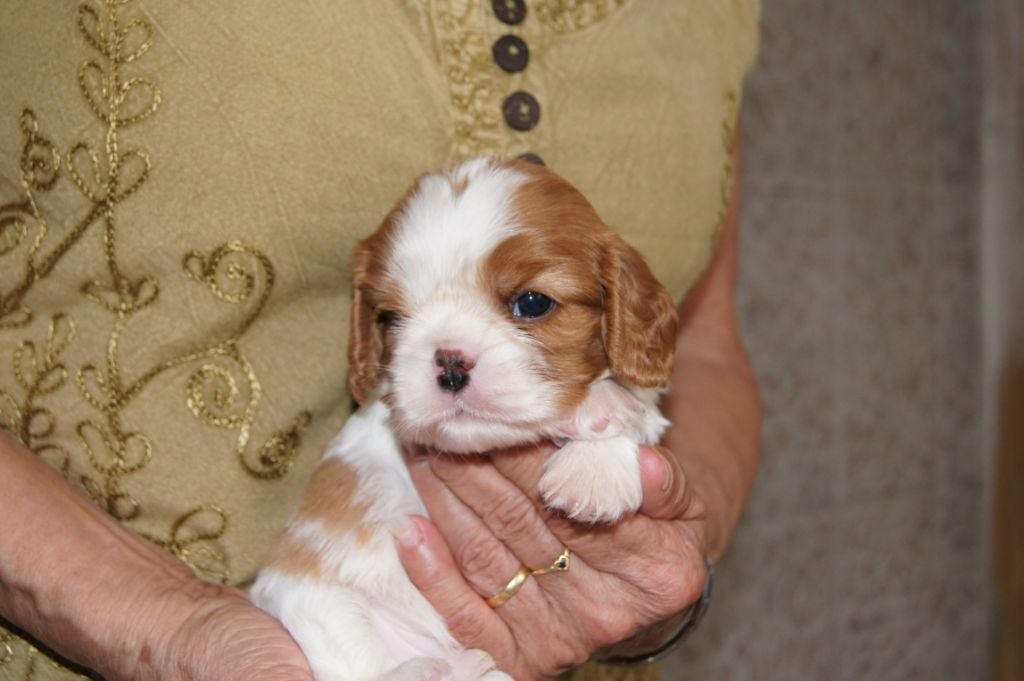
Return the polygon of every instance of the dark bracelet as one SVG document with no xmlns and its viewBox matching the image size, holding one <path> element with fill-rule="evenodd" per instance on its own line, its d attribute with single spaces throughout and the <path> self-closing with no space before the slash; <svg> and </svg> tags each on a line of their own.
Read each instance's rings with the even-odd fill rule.
<svg viewBox="0 0 1024 681">
<path fill-rule="evenodd" d="M 633 656 L 617 656 L 599 660 L 599 664 L 622 667 L 638 667 L 647 665 L 662 659 L 676 648 L 690 633 L 696 629 L 709 607 L 712 593 L 714 572 L 711 562 L 705 557 L 707 576 L 703 592 L 699 600 L 690 606 L 686 611 L 681 624 L 676 632 L 663 644 L 653 651 Z"/>
</svg>

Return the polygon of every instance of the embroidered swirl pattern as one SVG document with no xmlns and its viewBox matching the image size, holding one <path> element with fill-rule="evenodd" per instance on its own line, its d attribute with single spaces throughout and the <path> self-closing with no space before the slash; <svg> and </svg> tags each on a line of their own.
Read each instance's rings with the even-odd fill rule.
<svg viewBox="0 0 1024 681">
<path fill-rule="evenodd" d="M 145 57 L 157 43 L 154 28 L 143 16 L 133 15 L 134 0 L 93 0 L 79 3 L 74 26 L 88 55 L 73 74 L 96 138 L 58 144 L 47 132 L 47 113 L 26 106 L 16 121 L 22 140 L 15 197 L 0 200 L 0 338 L 12 339 L 12 385 L 0 387 L 0 424 L 88 493 L 112 516 L 124 522 L 148 520 L 146 538 L 172 553 L 203 577 L 217 582 L 237 581 L 221 542 L 234 527 L 224 504 L 211 501 L 173 510 L 166 525 L 155 525 L 132 483 L 167 450 L 129 422 L 128 408 L 144 398 L 154 385 L 173 383 L 192 419 L 230 434 L 233 461 L 255 481 L 281 480 L 292 468 L 311 414 L 303 411 L 268 436 L 259 419 L 266 396 L 256 367 L 247 357 L 243 341 L 271 298 L 277 274 L 271 261 L 257 247 L 238 241 L 182 254 L 180 275 L 234 312 L 222 335 L 142 368 L 127 360 L 134 344 L 142 341 L 137 317 L 144 311 L 174 303 L 163 297 L 160 277 L 133 269 L 118 257 L 118 246 L 133 234 L 122 207 L 150 182 L 155 161 L 136 136 L 158 120 L 165 93 L 144 71 Z M 501 118 L 500 103 L 505 90 L 498 84 L 490 46 L 498 33 L 521 30 L 497 24 L 486 3 L 469 0 L 420 0 L 433 11 L 454 115 L 453 161 L 481 154 L 513 155 L 517 142 Z M 91 303 L 92 314 L 108 323 L 108 332 L 89 339 L 69 313 L 34 312 L 31 293 L 46 284 L 65 258 L 90 237 L 101 243 L 100 273 L 73 291 Z M 535 27 L 559 35 L 585 29 L 607 18 L 629 0 L 539 0 L 529 6 Z M 30 681 L 40 676 L 79 677 L 18 636 L 0 627 L 0 677 Z M 70 187 L 86 200 L 85 210 L 59 225 L 45 207 L 57 186 Z M 90 408 L 90 417 L 61 423 L 51 404 L 72 395 Z M 732 92 L 722 138 L 731 147 L 738 97 Z M 727 160 L 722 181 L 724 215 L 732 168 Z M 87 359 L 74 363 L 68 356 L 71 348 Z"/>
<path fill-rule="evenodd" d="M 190 250 L 182 258 L 182 275 L 237 311 L 224 336 L 140 370 L 125 360 L 125 347 L 140 340 L 134 323 L 139 312 L 162 303 L 159 278 L 124 267 L 117 248 L 130 232 L 119 208 L 147 184 L 153 165 L 149 152 L 128 139 L 126 134 L 151 122 L 164 100 L 159 86 L 137 68 L 154 44 L 154 29 L 145 18 L 128 16 L 133 0 L 105 0 L 79 4 L 76 16 L 77 31 L 91 53 L 78 67 L 77 82 L 83 101 L 103 129 L 98 144 L 82 138 L 62 154 L 33 109 L 24 108 L 18 122 L 23 140 L 18 172 L 21 195 L 0 205 L 0 334 L 26 333 L 14 346 L 11 386 L 0 387 L 0 425 L 82 488 L 113 517 L 126 523 L 145 517 L 154 525 L 132 488 L 132 478 L 167 450 L 127 423 L 126 411 L 158 380 L 180 379 L 179 367 L 188 370 L 181 394 L 192 415 L 205 425 L 233 432 L 238 466 L 255 481 L 280 480 L 290 471 L 311 415 L 305 411 L 261 442 L 253 442 L 264 392 L 256 371 L 243 350 L 242 339 L 260 315 L 275 286 L 275 271 L 271 261 L 253 246 L 234 241 L 205 252 Z M 73 367 L 67 359 L 68 348 L 89 351 L 74 319 L 63 312 L 51 315 L 44 336 L 30 330 L 38 320 L 30 304 L 30 294 L 45 283 L 64 259 L 92 234 L 102 241 L 102 272 L 76 289 L 110 325 L 94 359 Z M 203 503 L 181 513 L 162 531 L 143 535 L 168 550 L 205 579 L 231 582 L 230 563 L 220 542 L 230 530 L 229 515 L 219 503 Z M 72 679 L 77 676 L 13 633 L 0 628 L 0 676 L 28 680 L 62 670 Z M 61 181 L 69 182 L 88 203 L 82 215 L 65 225 L 51 224 L 42 202 Z M 63 428 L 48 403 L 51 397 L 69 398 L 75 392 L 96 414 Z"/>
<path fill-rule="evenodd" d="M 109 323 L 109 332 L 94 360 L 72 368 L 65 359 L 67 349 L 80 341 L 75 321 L 65 314 L 53 314 L 45 337 L 24 337 L 13 353 L 14 386 L 0 390 L 0 425 L 86 490 L 113 517 L 126 522 L 141 518 L 145 511 L 132 490 L 131 479 L 162 453 L 160 445 L 127 423 L 126 409 L 173 369 L 192 367 L 181 393 L 191 413 L 204 424 L 234 432 L 237 463 L 255 480 L 277 480 L 287 475 L 311 416 L 305 411 L 261 442 L 253 443 L 263 392 L 256 370 L 244 353 L 241 341 L 263 309 L 274 287 L 275 273 L 272 262 L 257 249 L 241 242 L 230 242 L 208 252 L 188 251 L 182 259 L 182 274 L 240 312 L 224 336 L 138 371 L 125 361 L 125 345 L 136 341 L 133 322 L 140 312 L 161 302 L 161 283 L 153 276 L 123 267 L 117 248 L 128 232 L 119 208 L 148 182 L 153 164 L 148 150 L 129 141 L 125 133 L 152 121 L 164 98 L 157 84 L 136 68 L 154 44 L 154 29 L 143 17 L 129 17 L 131 0 L 80 3 L 76 16 L 77 29 L 91 53 L 77 70 L 77 83 L 85 104 L 102 126 L 100 143 L 80 139 L 62 155 L 57 144 L 43 133 L 40 119 L 30 107 L 18 119 L 23 141 L 19 165 L 21 196 L 0 205 L 0 254 L 6 274 L 0 292 L 0 333 L 26 329 L 37 319 L 29 303 L 30 293 L 45 282 L 64 258 L 92 233 L 102 240 L 103 274 L 84 283 L 77 290 Z M 219 543 L 229 528 L 228 515 L 219 504 L 209 503 L 184 511 L 160 535 L 146 535 L 210 580 L 226 582 L 231 578 L 228 560 Z M 70 182 L 87 201 L 88 209 L 69 226 L 50 225 L 40 201 L 62 180 Z M 54 411 L 45 406 L 47 398 L 74 389 L 96 414 L 67 428 L 78 445 L 71 450 L 56 437 L 60 428 Z M 0 638 L 0 667 L 10 658 L 11 638 Z"/>
</svg>

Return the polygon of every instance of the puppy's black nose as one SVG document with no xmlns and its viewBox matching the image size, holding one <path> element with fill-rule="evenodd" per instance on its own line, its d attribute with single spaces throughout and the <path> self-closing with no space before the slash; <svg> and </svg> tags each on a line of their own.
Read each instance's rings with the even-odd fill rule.
<svg viewBox="0 0 1024 681">
<path fill-rule="evenodd" d="M 437 379 L 438 383 L 441 388 L 454 394 L 460 391 L 470 382 L 470 372 L 475 364 L 459 350 L 439 349 L 435 353 L 435 363 L 441 370 Z"/>
</svg>

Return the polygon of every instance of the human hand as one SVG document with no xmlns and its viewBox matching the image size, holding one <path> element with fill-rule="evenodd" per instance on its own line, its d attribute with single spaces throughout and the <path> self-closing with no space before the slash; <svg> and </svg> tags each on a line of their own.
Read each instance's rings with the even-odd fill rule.
<svg viewBox="0 0 1024 681">
<path fill-rule="evenodd" d="M 142 667 L 130 677 L 169 681 L 205 679 L 220 681 L 313 681 L 313 676 L 300 648 L 287 632 L 275 619 L 252 604 L 244 592 L 233 588 L 202 585 L 180 623 L 169 631 L 153 655 L 139 662 Z"/>
<path fill-rule="evenodd" d="M 113 681 L 312 681 L 313 677 L 299 647 L 277 621 L 251 604 L 243 591 L 202 582 L 170 554 L 129 531 L 43 461 L 0 428 L 0 501 L 9 526 L 0 536 L 0 619 L 15 625 L 58 654 Z"/>
<path fill-rule="evenodd" d="M 656 648 L 664 639 L 656 624 L 674 617 L 700 597 L 706 580 L 704 507 L 687 484 L 681 467 L 667 451 L 641 448 L 644 501 L 639 513 L 612 525 L 576 525 L 544 508 L 536 487 L 553 445 L 539 445 L 477 458 L 414 455 L 409 463 L 413 479 L 434 521 L 416 517 L 398 543 L 398 550 L 410 578 L 445 619 L 454 636 L 466 647 L 481 648 L 493 654 L 499 667 L 520 681 L 553 677 L 628 639 L 627 648 L 614 647 L 616 655 L 633 655 Z M 484 601 L 502 590 L 522 564 L 535 569 L 549 566 L 567 546 L 573 551 L 569 571 L 530 577 L 514 597 L 494 610 Z"/>
</svg>

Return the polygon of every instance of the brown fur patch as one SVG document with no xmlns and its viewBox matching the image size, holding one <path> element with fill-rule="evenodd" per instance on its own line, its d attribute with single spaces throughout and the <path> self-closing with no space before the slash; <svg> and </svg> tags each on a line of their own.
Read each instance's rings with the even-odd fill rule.
<svg viewBox="0 0 1024 681">
<path fill-rule="evenodd" d="M 641 387 L 664 387 L 670 377 L 677 323 L 675 305 L 637 251 L 606 227 L 585 197 L 568 182 L 541 166 L 520 162 L 507 164 L 530 177 L 513 195 L 511 215 L 521 231 L 499 246 L 482 266 L 483 280 L 500 308 L 511 317 L 509 302 L 522 292 L 535 291 L 546 294 L 560 304 L 552 314 L 537 320 L 513 320 L 538 340 L 551 368 L 551 379 L 563 384 L 562 406 L 572 406 L 584 397 L 587 385 L 608 368 L 620 379 Z M 386 266 L 398 217 L 419 186 L 418 182 L 372 236 L 361 242 L 355 253 L 353 306 L 349 348 L 350 387 L 357 402 L 363 402 L 380 381 L 390 358 L 387 328 L 378 321 L 384 309 L 402 314 L 401 287 L 389 277 Z M 466 191 L 469 179 L 448 177 L 456 196 Z"/>
<path fill-rule="evenodd" d="M 381 313 L 388 312 L 402 314 L 404 307 L 399 295 L 400 287 L 389 277 L 387 265 L 398 217 L 412 191 L 388 215 L 376 231 L 358 244 L 353 257 L 353 299 L 350 323 L 348 353 L 350 391 L 357 403 L 364 403 L 379 383 L 388 359 L 387 327 L 381 323 Z"/>
<path fill-rule="evenodd" d="M 610 245 L 608 257 L 604 264 L 603 279 L 606 283 L 605 346 L 613 374 L 625 381 L 644 388 L 666 387 L 671 377 L 677 330 L 677 308 L 666 290 L 655 278 L 638 251 L 616 236 Z"/>
<path fill-rule="evenodd" d="M 518 163 L 515 168 L 530 175 L 530 179 L 518 189 L 512 203 L 512 216 L 521 231 L 498 247 L 484 265 L 485 281 L 503 305 L 525 291 L 537 291 L 553 298 L 559 305 L 551 314 L 537 320 L 517 320 L 541 345 L 552 371 L 552 378 L 564 384 L 563 406 L 572 406 L 584 396 L 586 386 L 607 368 L 619 378 L 642 387 L 662 387 L 669 381 L 675 341 L 676 313 L 671 298 L 649 270 L 641 255 L 605 225 L 585 197 L 568 182 L 542 167 Z"/>
<path fill-rule="evenodd" d="M 324 570 L 321 557 L 310 545 L 301 539 L 291 535 L 285 532 L 273 546 L 267 561 L 267 567 L 297 577 L 310 577 L 318 579 L 323 578 Z"/>
<path fill-rule="evenodd" d="M 298 519 L 316 521 L 322 524 L 327 531 L 334 533 L 357 533 L 364 523 L 367 506 L 354 500 L 359 484 L 358 475 L 343 461 L 334 457 L 323 460 L 315 471 L 303 495 L 295 515 Z"/>
<path fill-rule="evenodd" d="M 510 320 L 538 341 L 537 350 L 542 353 L 549 371 L 546 378 L 561 387 L 560 405 L 564 410 L 579 403 L 586 394 L 586 387 L 607 368 L 607 361 L 601 340 L 602 295 L 589 258 L 577 257 L 586 247 L 570 236 L 541 229 L 528 229 L 506 240 L 495 249 L 481 270 L 483 286 L 493 293 L 496 306 L 500 307 Z M 541 293 L 556 301 L 556 308 L 546 316 L 536 319 L 515 319 L 509 305 L 515 298 L 529 291 Z"/>
</svg>

